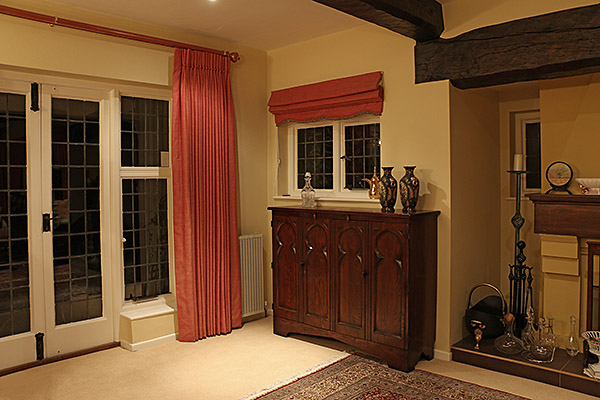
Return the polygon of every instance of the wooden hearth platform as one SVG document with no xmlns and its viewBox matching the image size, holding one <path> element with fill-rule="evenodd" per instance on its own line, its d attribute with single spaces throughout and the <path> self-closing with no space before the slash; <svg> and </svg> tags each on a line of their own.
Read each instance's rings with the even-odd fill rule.
<svg viewBox="0 0 600 400">
<path fill-rule="evenodd" d="M 469 336 L 451 347 L 453 361 L 460 362 L 545 383 L 595 396 L 600 396 L 600 382 L 586 376 L 583 372 L 584 357 L 581 353 L 572 358 L 563 349 L 557 349 L 553 363 L 549 364 L 534 364 L 527 361 L 519 354 L 515 355 L 508 355 L 498 352 L 494 346 L 494 339 L 483 339 L 480 345 L 480 350 L 474 350 L 474 339 Z"/>
</svg>

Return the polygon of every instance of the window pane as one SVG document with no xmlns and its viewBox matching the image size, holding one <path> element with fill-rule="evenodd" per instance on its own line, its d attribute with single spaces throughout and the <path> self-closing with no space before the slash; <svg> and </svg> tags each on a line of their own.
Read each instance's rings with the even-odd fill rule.
<svg viewBox="0 0 600 400">
<path fill-rule="evenodd" d="M 345 181 L 347 189 L 363 188 L 368 190 L 369 184 L 361 179 L 365 178 L 370 179 L 375 171 L 379 171 L 380 167 L 380 131 L 379 124 L 371 124 L 346 126 L 344 131 L 345 167 Z"/>
<path fill-rule="evenodd" d="M 169 286 L 160 284 L 164 280 L 168 282 L 168 230 L 167 207 L 167 181 L 163 179 L 147 178 L 149 179 L 123 179 L 123 236 L 126 240 L 123 247 L 125 299 L 134 299 L 155 296 L 169 292 Z M 159 261 L 164 267 L 159 269 Z"/>
<path fill-rule="evenodd" d="M 121 101 L 121 165 L 137 167 L 159 167 L 161 159 L 160 155 L 161 151 L 168 151 L 169 135 L 168 126 L 169 112 L 168 101 L 122 96 Z"/>
<path fill-rule="evenodd" d="M 333 163 L 333 126 L 322 126 L 320 127 L 298 129 L 297 134 L 298 141 L 297 145 L 298 149 L 297 155 L 298 189 L 301 189 L 304 185 L 304 174 L 310 171 L 313 177 L 311 184 L 316 189 L 333 189 L 333 183 L 332 167 Z"/>
<path fill-rule="evenodd" d="M 26 149 L 25 142 L 26 138 L 25 111 L 25 96 L 16 94 L 0 93 L 0 338 L 30 331 L 30 301 L 28 249 L 27 200 Z"/>
<path fill-rule="evenodd" d="M 99 189 L 99 102 L 52 98 L 52 157 L 53 237 L 55 316 L 57 325 L 95 318 L 102 316 L 102 298 L 100 270 L 100 236 Z M 93 279 L 94 291 L 88 290 Z M 95 271 L 92 278 L 89 271 Z"/>
<path fill-rule="evenodd" d="M 529 189 L 537 189 L 541 188 L 541 179 L 540 134 L 540 122 L 525 123 L 526 147 L 526 169 L 528 172 L 526 175 L 526 187 Z"/>
</svg>

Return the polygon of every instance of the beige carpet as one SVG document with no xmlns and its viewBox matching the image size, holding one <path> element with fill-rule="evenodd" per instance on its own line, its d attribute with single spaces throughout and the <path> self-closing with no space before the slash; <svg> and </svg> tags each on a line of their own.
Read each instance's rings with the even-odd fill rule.
<svg viewBox="0 0 600 400">
<path fill-rule="evenodd" d="M 285 338 L 272 334 L 272 320 L 268 318 L 252 322 L 229 335 L 211 338 L 194 343 L 172 343 L 134 353 L 117 348 L 47 365 L 24 371 L 0 378 L 0 399 L 5 400 L 138 400 L 170 399 L 179 400 L 235 400 L 313 368 L 319 364 L 344 355 L 341 351 L 310 343 L 311 338 Z M 434 360 L 419 363 L 417 368 L 535 399 L 554 400 L 586 400 L 595 398 L 551 386 L 481 369 L 463 364 Z M 345 349 L 344 345 L 334 342 L 337 349 Z M 328 343 L 319 339 L 318 343 Z"/>
</svg>

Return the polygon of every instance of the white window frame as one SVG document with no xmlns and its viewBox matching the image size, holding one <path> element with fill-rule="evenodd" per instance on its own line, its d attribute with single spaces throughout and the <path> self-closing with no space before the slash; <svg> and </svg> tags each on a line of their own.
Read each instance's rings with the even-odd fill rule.
<svg viewBox="0 0 600 400">
<path fill-rule="evenodd" d="M 118 170 L 118 178 L 113 181 L 117 185 L 114 189 L 119 195 L 119 210 L 120 244 L 119 248 L 121 285 L 121 301 L 126 305 L 131 305 L 137 302 L 132 300 L 125 300 L 125 292 L 123 246 L 122 195 L 122 179 L 137 179 L 160 178 L 167 180 L 168 211 L 169 253 L 169 277 L 170 293 L 157 295 L 157 299 L 168 298 L 166 302 L 173 303 L 175 292 L 175 284 L 173 226 L 173 202 L 171 141 L 172 129 L 172 92 L 168 90 L 145 90 L 141 89 L 133 90 L 124 89 L 116 92 L 113 100 L 114 114 L 114 129 L 116 142 L 112 149 L 115 153 L 116 166 L 115 170 Z M 122 96 L 168 101 L 169 105 L 169 139 L 168 166 L 152 167 L 121 167 L 121 100 Z M 153 298 L 145 298 L 137 301 L 147 301 Z"/>
<path fill-rule="evenodd" d="M 368 199 L 368 189 L 362 189 L 358 188 L 350 190 L 344 188 L 345 182 L 345 166 L 346 162 L 340 158 L 345 154 L 345 139 L 344 137 L 345 127 L 349 126 L 373 124 L 380 124 L 380 133 L 381 127 L 380 116 L 363 114 L 349 119 L 339 120 L 334 120 L 324 119 L 316 122 L 302 123 L 291 123 L 288 127 L 288 192 L 292 198 L 300 198 L 301 190 L 297 188 L 298 165 L 297 152 L 298 130 L 308 128 L 324 126 L 333 126 L 333 189 L 316 189 L 316 196 L 317 200 L 356 200 L 376 202 L 379 200 Z M 380 145 L 381 143 L 381 133 L 380 135 Z"/>
<path fill-rule="evenodd" d="M 122 242 L 122 178 L 134 172 L 124 170 L 122 177 L 120 164 L 121 156 L 120 134 L 121 130 L 121 117 L 120 96 L 143 97 L 170 101 L 170 113 L 172 117 L 172 92 L 170 87 L 157 85 L 149 85 L 102 80 L 92 78 L 64 76 L 45 71 L 0 69 L 0 80 L 7 83 L 4 91 L 26 94 L 26 108 L 30 102 L 29 86 L 31 82 L 37 82 L 42 86 L 54 86 L 67 87 L 87 92 L 102 92 L 109 93 L 108 105 L 105 109 L 109 122 L 105 129 L 109 130 L 107 142 L 102 142 L 101 147 L 102 157 L 110 163 L 108 182 L 103 189 L 110 200 L 105 212 L 101 212 L 101 224 L 107 223 L 109 227 L 102 237 L 108 236 L 109 240 L 103 241 L 102 246 L 103 252 L 106 256 L 106 266 L 110 269 L 111 289 L 106 295 L 112 297 L 112 311 L 105 311 L 105 318 L 113 318 L 113 338 L 120 338 L 120 313 L 135 305 L 130 301 L 124 301 L 124 276 Z M 173 228 L 172 177 L 169 168 L 167 186 L 169 199 L 168 207 L 169 229 L 169 277 L 171 293 L 159 296 L 158 301 L 143 301 L 143 305 L 149 307 L 158 303 L 166 303 L 176 309 L 175 286 Z M 37 276 L 31 276 L 30 286 L 32 307 L 42 307 L 39 287 L 43 288 L 44 280 Z M 31 328 L 33 332 L 43 322 L 39 316 L 32 315 Z M 162 176 L 165 172 L 157 169 L 142 177 Z M 36 221 L 35 226 L 41 226 L 41 215 L 32 215 L 31 220 Z M 28 214 L 32 203 L 42 201 L 28 196 Z M 42 124 L 36 112 L 32 122 Z M 169 118 L 169 134 L 172 129 L 172 118 Z M 41 229 L 38 234 L 31 235 L 41 240 Z M 26 84 L 27 90 L 21 91 L 22 83 Z M 169 165 L 172 165 L 171 152 L 169 152 Z M 32 182 L 30 173 L 28 171 L 28 182 Z M 39 253 L 33 257 L 41 257 Z M 32 150 L 28 147 L 28 154 Z M 0 342 L 7 339 L 0 338 Z M 37 152 L 42 150 L 38 147 Z"/>
<path fill-rule="evenodd" d="M 510 160 L 514 160 L 514 154 L 522 154 L 524 158 L 523 161 L 523 168 L 526 168 L 527 151 L 526 144 L 526 125 L 532 123 L 541 123 L 540 115 L 540 111 L 534 111 L 530 112 L 515 113 L 514 147 Z M 527 180 L 525 176 L 522 177 L 522 193 L 537 193 L 541 192 L 541 188 L 527 188 Z M 541 170 L 539 176 L 543 176 Z M 541 129 L 540 131 L 540 142 L 541 140 Z"/>
</svg>

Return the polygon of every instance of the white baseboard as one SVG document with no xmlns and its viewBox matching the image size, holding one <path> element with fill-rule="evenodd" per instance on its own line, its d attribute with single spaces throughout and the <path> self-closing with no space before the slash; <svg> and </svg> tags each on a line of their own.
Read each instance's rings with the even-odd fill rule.
<svg viewBox="0 0 600 400">
<path fill-rule="evenodd" d="M 131 351 L 138 351 L 153 347 L 158 345 L 176 341 L 177 334 L 173 333 L 171 334 L 160 337 L 137 343 L 131 343 L 125 340 L 120 340 L 120 345 L 125 349 Z"/>
<path fill-rule="evenodd" d="M 439 360 L 446 361 L 452 361 L 452 353 L 435 349 L 434 350 L 434 358 Z"/>
</svg>

